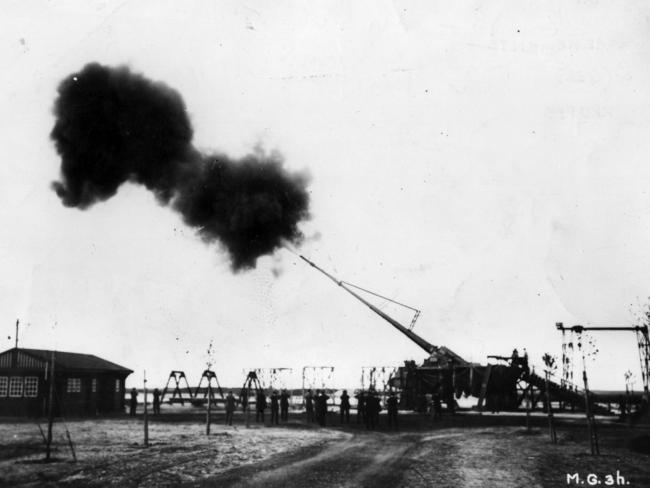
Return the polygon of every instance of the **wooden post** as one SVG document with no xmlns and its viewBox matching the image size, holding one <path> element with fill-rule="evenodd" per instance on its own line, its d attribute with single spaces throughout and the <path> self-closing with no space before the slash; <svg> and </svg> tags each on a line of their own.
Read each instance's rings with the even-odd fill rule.
<svg viewBox="0 0 650 488">
<path fill-rule="evenodd" d="M 531 434 L 531 419 L 532 397 L 532 385 L 533 384 L 529 383 L 526 389 L 527 402 L 526 403 L 526 427 L 527 433 Z"/>
<path fill-rule="evenodd" d="M 592 455 L 599 455 L 599 448 L 595 422 L 590 406 L 588 382 L 587 377 L 584 353 L 583 350 L 583 378 L 584 388 L 585 406 L 588 428 L 588 432 L 590 440 L 590 449 Z"/>
<path fill-rule="evenodd" d="M 73 458 L 73 459 L 76 464 L 77 460 L 76 453 L 74 447 L 69 431 L 66 424 L 66 435 L 68 442 Z"/>
<path fill-rule="evenodd" d="M 148 419 L 147 396 L 147 388 L 146 371 L 145 369 L 143 378 L 144 388 L 144 412 L 143 417 L 144 415 L 144 446 L 149 447 Z"/>
<path fill-rule="evenodd" d="M 47 446 L 47 439 L 40 424 L 41 423 L 37 423 L 38 428 L 45 445 Z"/>
<path fill-rule="evenodd" d="M 51 455 L 52 431 L 54 409 L 53 411 L 54 389 L 54 384 L 55 378 L 54 374 L 55 370 L 54 366 L 55 360 L 55 353 L 53 350 L 51 354 L 50 378 L 49 382 L 48 407 L 48 427 L 47 431 L 46 452 L 46 460 L 50 461 Z"/>
<path fill-rule="evenodd" d="M 302 393 L 301 406 L 302 408 L 306 408 L 305 387 L 305 373 L 306 367 L 303 367 L 302 372 Z M 362 371 L 361 381 L 362 387 L 362 391 L 363 389 L 363 369 Z"/>
<path fill-rule="evenodd" d="M 211 379 L 212 378 L 208 377 L 208 384 L 207 401 L 206 424 L 206 435 L 210 436 L 211 418 L 211 414 L 212 392 Z"/>
<path fill-rule="evenodd" d="M 249 392 L 250 384 L 249 382 L 249 386 L 245 388 L 245 392 L 244 393 L 246 396 L 246 407 L 245 411 L 246 415 L 246 427 L 249 428 L 250 426 L 250 397 Z"/>
<path fill-rule="evenodd" d="M 557 443 L 557 437 L 554 423 L 549 386 L 549 378 L 550 372 L 545 370 L 545 383 L 547 410 L 548 419 L 549 423 L 549 432 L 550 438 L 552 443 Z"/>
</svg>

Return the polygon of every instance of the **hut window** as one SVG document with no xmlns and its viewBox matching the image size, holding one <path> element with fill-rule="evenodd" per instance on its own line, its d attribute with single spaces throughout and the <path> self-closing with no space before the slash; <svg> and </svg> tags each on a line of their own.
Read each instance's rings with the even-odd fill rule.
<svg viewBox="0 0 650 488">
<path fill-rule="evenodd" d="M 23 377 L 11 377 L 9 385 L 9 397 L 21 397 L 23 393 Z"/>
<path fill-rule="evenodd" d="M 79 378 L 68 378 L 67 381 L 67 392 L 70 393 L 79 393 L 81 390 L 81 379 Z"/>
<path fill-rule="evenodd" d="M 96 393 L 97 389 L 97 380 L 96 378 L 92 378 L 91 383 L 91 391 L 92 393 Z"/>
<path fill-rule="evenodd" d="M 120 381 L 121 380 L 117 379 L 115 381 L 115 391 L 119 393 L 120 391 Z"/>
<path fill-rule="evenodd" d="M 8 392 L 8 377 L 4 376 L 6 377 L 0 377 L 0 397 L 6 397 Z"/>
<path fill-rule="evenodd" d="M 37 397 L 38 391 L 38 377 L 25 377 L 24 384 L 24 393 L 25 397 Z"/>
</svg>

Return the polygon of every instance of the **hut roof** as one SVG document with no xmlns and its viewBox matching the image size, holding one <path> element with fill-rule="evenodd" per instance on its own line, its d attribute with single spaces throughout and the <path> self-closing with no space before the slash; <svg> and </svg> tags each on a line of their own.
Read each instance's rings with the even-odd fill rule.
<svg viewBox="0 0 650 488">
<path fill-rule="evenodd" d="M 90 371 L 108 371 L 129 374 L 134 371 L 117 364 L 95 356 L 96 355 L 59 351 L 55 351 L 55 368 L 61 370 Z M 19 357 L 25 355 L 35 359 L 37 362 L 45 364 L 49 362 L 52 356 L 52 350 L 18 348 Z M 11 354 L 17 348 L 12 348 L 0 354 L 0 357 Z"/>
</svg>

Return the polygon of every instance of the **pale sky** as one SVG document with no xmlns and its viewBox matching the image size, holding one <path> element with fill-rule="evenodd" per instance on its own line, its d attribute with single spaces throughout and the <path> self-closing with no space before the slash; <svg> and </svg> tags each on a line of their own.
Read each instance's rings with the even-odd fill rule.
<svg viewBox="0 0 650 488">
<path fill-rule="evenodd" d="M 80 1 L 5 1 L 0 19 L 0 102 L 5 120 L 0 138 L 4 156 L 0 169 L 0 288 L 1 350 L 12 347 L 16 317 L 23 323 L 20 346 L 92 353 L 135 370 L 126 385 L 140 386 L 145 368 L 151 384 L 164 385 L 170 370 L 184 370 L 194 386 L 206 364 L 207 345 L 214 340 L 214 368 L 222 384 L 240 385 L 248 368 L 294 367 L 290 385 L 300 385 L 300 369 L 307 364 L 335 366 L 331 385 L 357 387 L 362 365 L 399 365 L 406 359 L 422 360 L 426 354 L 380 318 L 287 251 L 259 260 L 257 270 L 232 275 L 223 251 L 203 243 L 170 208 L 161 207 L 144 188 L 127 184 L 116 196 L 85 211 L 64 207 L 49 186 L 59 175 L 60 160 L 49 137 L 58 82 L 90 62 L 129 68 L 180 91 L 187 106 L 198 148 L 242 156 L 258 145 L 283 153 L 288 168 L 311 174 L 312 219 L 301 227 L 308 238 L 300 251 L 332 274 L 423 310 L 415 331 L 433 344 L 447 346 L 468 360 L 485 364 L 487 354 L 504 354 L 526 347 L 534 364 L 545 351 L 560 356 L 561 337 L 553 324 L 632 325 L 650 290 L 650 5 L 645 1 L 410 1 L 242 2 Z M 589 367 L 592 387 L 624 389 L 624 372 L 632 369 L 642 387 L 635 338 L 631 333 L 593 335 L 600 351 Z M 411 313 L 386 306 L 385 310 L 408 324 Z"/>
</svg>

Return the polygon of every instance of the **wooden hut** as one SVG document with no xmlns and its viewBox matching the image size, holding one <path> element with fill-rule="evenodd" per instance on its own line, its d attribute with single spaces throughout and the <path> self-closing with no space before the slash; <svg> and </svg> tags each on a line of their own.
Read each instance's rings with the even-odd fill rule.
<svg viewBox="0 0 650 488">
<path fill-rule="evenodd" d="M 13 348 L 0 353 L 0 416 L 45 416 L 48 409 L 49 387 L 53 360 L 55 382 L 53 407 L 56 415 L 81 416 L 124 412 L 125 400 L 125 378 L 134 371 L 93 355 L 76 353 L 35 349 Z"/>
</svg>

